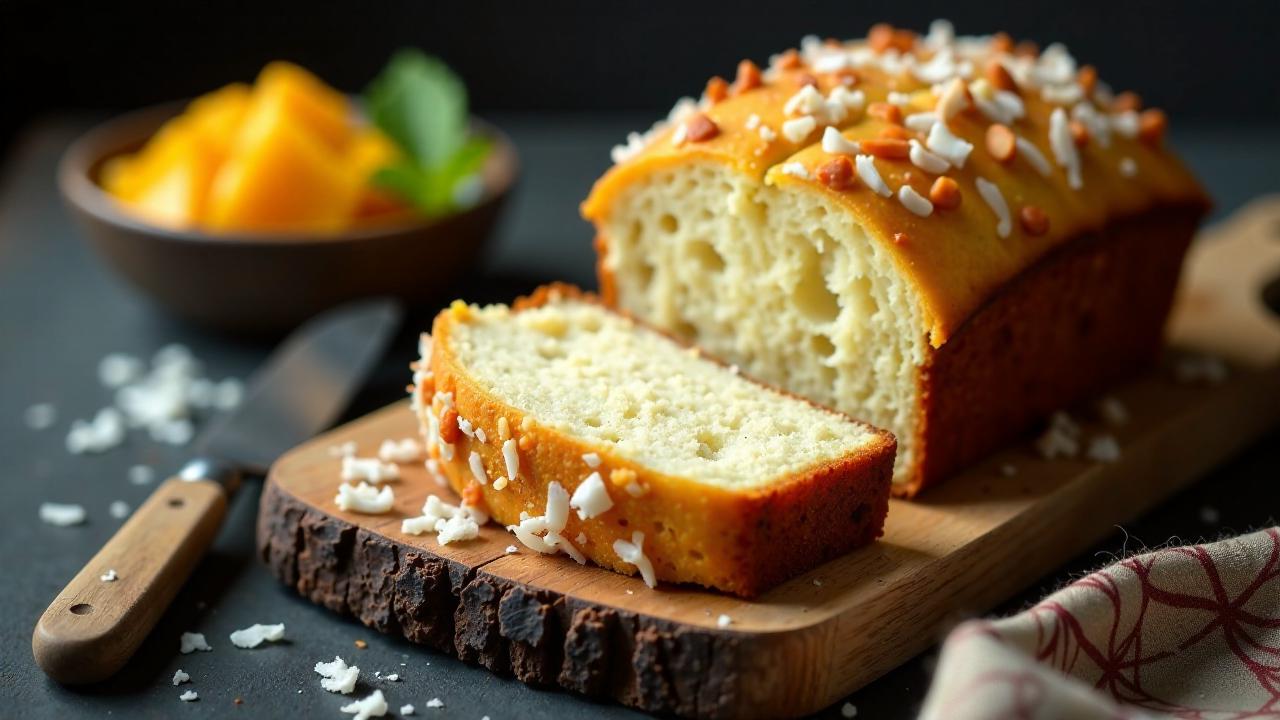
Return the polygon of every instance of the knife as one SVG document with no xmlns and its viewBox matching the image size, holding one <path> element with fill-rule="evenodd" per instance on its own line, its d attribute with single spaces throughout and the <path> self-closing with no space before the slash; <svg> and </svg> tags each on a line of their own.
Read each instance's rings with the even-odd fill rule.
<svg viewBox="0 0 1280 720">
<path fill-rule="evenodd" d="M 344 306 L 319 316 L 292 333 L 248 381 L 244 400 L 236 409 L 212 421 L 195 443 L 196 454 L 177 475 L 162 483 L 48 607 L 33 630 L 32 648 L 37 663 L 52 679 L 64 684 L 100 682 L 122 668 L 147 636 L 214 539 L 226 513 L 228 502 L 245 477 L 262 476 L 275 458 L 329 426 L 344 409 L 380 356 L 400 323 L 402 310 L 394 300 L 378 299 Z M 100 577 L 112 568 L 119 578 L 109 582 Z"/>
</svg>

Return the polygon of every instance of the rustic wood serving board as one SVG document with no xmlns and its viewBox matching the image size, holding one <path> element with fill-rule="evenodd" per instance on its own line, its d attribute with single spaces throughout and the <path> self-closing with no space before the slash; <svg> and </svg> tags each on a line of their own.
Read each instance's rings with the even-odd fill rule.
<svg viewBox="0 0 1280 720">
<path fill-rule="evenodd" d="M 1209 232 L 1193 251 L 1172 327 L 1173 348 L 1164 368 L 1115 391 L 1133 417 L 1115 432 L 1124 451 L 1117 464 L 1041 459 L 1027 446 L 1011 447 L 915 502 L 893 501 L 882 541 L 811 571 L 752 601 L 690 588 L 666 586 L 651 591 L 638 580 L 557 557 L 505 551 L 515 538 L 492 524 L 474 541 L 442 547 L 430 536 L 412 537 L 398 531 L 402 518 L 418 515 L 428 493 L 451 497 L 419 468 L 406 468 L 393 512 L 378 517 L 341 512 L 333 505 L 340 463 L 327 449 L 352 440 L 369 455 L 383 439 L 413 436 L 417 430 L 406 403 L 399 403 L 329 433 L 287 454 L 273 468 L 262 499 L 258 531 L 260 553 L 275 574 L 306 597 L 383 632 L 396 633 L 529 683 L 560 687 L 648 710 L 685 716 L 772 717 L 798 715 L 824 707 L 930 646 L 957 617 L 991 608 L 1194 479 L 1280 421 L 1280 321 L 1261 304 L 1261 286 L 1280 273 L 1280 200 L 1259 201 Z M 1227 358 L 1232 368 L 1229 379 L 1217 385 L 1176 383 L 1170 368 L 1186 349 Z M 721 613 L 733 618 L 729 627 L 717 626 Z M 1010 478 L 999 470 L 1008 463 L 1018 469 Z"/>
</svg>

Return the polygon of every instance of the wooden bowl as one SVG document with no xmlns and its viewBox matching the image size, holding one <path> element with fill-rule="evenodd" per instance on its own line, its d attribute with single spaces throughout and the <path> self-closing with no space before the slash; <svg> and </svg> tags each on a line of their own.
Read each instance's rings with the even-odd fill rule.
<svg viewBox="0 0 1280 720">
<path fill-rule="evenodd" d="M 77 139 L 64 153 L 58 169 L 59 189 L 94 247 L 117 272 L 165 308 L 190 321 L 226 331 L 249 334 L 272 334 L 284 331 L 319 312 L 351 299 L 373 296 L 396 296 L 410 307 L 439 298 L 440 293 L 478 264 L 504 203 L 518 176 L 518 159 L 512 142 L 494 126 L 474 120 L 474 130 L 492 139 L 495 147 L 482 171 L 485 190 L 482 201 L 468 209 L 442 218 L 389 221 L 328 235 L 235 233 L 227 234 L 165 228 L 133 216 L 98 185 L 98 174 L 106 159 L 139 149 L 165 121 L 179 113 L 186 103 L 175 103 L 139 110 L 104 123 Z"/>
</svg>

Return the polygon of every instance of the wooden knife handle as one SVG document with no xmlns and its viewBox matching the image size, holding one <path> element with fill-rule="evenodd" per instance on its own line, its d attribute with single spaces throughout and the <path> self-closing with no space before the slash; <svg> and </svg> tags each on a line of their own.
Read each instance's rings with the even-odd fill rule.
<svg viewBox="0 0 1280 720">
<path fill-rule="evenodd" d="M 189 480 L 175 477 L 162 483 L 83 569 L 68 584 L 43 614 L 33 631 L 32 648 L 37 663 L 53 679 L 64 684 L 83 684 L 103 680 L 122 668 L 154 626 L 212 542 L 226 514 L 228 495 L 222 484 L 208 479 Z M 119 577 L 111 582 L 101 578 L 112 569 Z"/>
</svg>

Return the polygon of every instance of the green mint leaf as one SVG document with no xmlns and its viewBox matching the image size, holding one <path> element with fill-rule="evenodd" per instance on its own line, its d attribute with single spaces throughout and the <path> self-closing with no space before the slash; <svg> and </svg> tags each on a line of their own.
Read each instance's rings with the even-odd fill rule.
<svg viewBox="0 0 1280 720">
<path fill-rule="evenodd" d="M 382 72 L 370 85 L 366 93 L 366 102 L 372 121 L 421 166 L 434 169 L 445 165 L 467 141 L 469 122 L 466 89 L 458 77 L 441 61 L 413 49 L 397 52 Z"/>
</svg>

